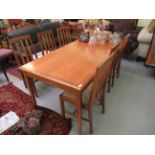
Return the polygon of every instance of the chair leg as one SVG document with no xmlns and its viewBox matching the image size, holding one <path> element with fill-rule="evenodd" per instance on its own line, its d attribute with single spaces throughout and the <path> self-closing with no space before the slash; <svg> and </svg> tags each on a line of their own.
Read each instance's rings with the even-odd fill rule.
<svg viewBox="0 0 155 155">
<path fill-rule="evenodd" d="M 104 115 L 105 111 L 105 95 L 106 94 L 102 95 L 101 99 L 100 103 L 101 101 L 102 108 L 102 112 Z"/>
<path fill-rule="evenodd" d="M 34 92 L 36 96 L 37 98 L 38 96 L 37 89 L 36 89 L 33 79 L 32 81 L 32 85 Z"/>
<path fill-rule="evenodd" d="M 8 82 L 9 82 L 9 79 L 5 69 L 5 65 L 1 64 L 1 67 L 4 74 Z"/>
<path fill-rule="evenodd" d="M 108 79 L 108 93 L 110 93 L 111 87 L 111 74 Z"/>
<path fill-rule="evenodd" d="M 76 98 L 77 97 L 76 107 L 77 113 L 77 123 L 78 127 L 77 125 L 78 129 L 78 134 L 81 134 L 82 132 L 82 111 L 81 102 L 82 98 L 81 100 L 81 94 L 77 94 Z"/>
<path fill-rule="evenodd" d="M 38 94 L 35 86 L 34 81 L 35 80 L 31 79 L 31 87 L 32 87 L 36 97 L 38 97 Z M 21 74 L 22 76 L 25 87 L 28 88 L 27 85 L 26 80 L 23 74 Z"/>
<path fill-rule="evenodd" d="M 117 72 L 116 77 L 119 78 L 120 72 L 120 66 L 121 62 L 119 62 L 117 67 L 116 74 Z"/>
<path fill-rule="evenodd" d="M 9 79 L 5 69 L 4 70 L 3 72 L 8 82 L 9 82 Z"/>
<path fill-rule="evenodd" d="M 90 134 L 94 133 L 93 132 L 93 126 L 92 113 L 92 107 L 89 106 L 88 109 L 88 116 L 89 122 Z"/>
<path fill-rule="evenodd" d="M 24 85 L 25 85 L 25 88 L 27 88 L 27 86 L 25 78 L 23 74 L 21 73 Z"/>
<path fill-rule="evenodd" d="M 59 98 L 60 102 L 61 112 L 64 119 L 65 119 L 65 112 L 64 101 L 62 97 L 62 94 L 60 94 Z"/>
<path fill-rule="evenodd" d="M 115 78 L 115 68 L 113 68 L 112 71 L 112 81 L 111 86 L 113 87 L 114 86 Z"/>
</svg>

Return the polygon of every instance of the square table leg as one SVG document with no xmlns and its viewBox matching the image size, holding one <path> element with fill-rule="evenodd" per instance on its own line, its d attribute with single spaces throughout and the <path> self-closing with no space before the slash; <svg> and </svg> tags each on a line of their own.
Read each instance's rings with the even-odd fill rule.
<svg viewBox="0 0 155 155">
<path fill-rule="evenodd" d="M 81 105 L 82 107 L 81 101 L 82 103 L 81 94 L 80 92 L 77 96 L 76 94 L 77 102 L 77 106 L 76 104 L 77 110 L 77 116 L 78 130 L 78 134 L 81 134 L 82 132 L 82 109 Z"/>
<path fill-rule="evenodd" d="M 29 89 L 30 94 L 32 97 L 33 102 L 36 107 L 37 105 L 35 97 L 35 93 L 33 85 L 33 79 L 29 77 L 24 73 L 24 75 L 28 89 Z"/>
</svg>

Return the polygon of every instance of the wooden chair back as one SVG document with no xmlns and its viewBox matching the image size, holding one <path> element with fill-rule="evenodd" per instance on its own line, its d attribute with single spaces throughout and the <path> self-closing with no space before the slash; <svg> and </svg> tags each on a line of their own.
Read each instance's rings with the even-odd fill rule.
<svg viewBox="0 0 155 155">
<path fill-rule="evenodd" d="M 128 42 L 129 38 L 130 35 L 128 33 L 123 39 L 120 44 L 118 48 L 120 56 L 121 58 L 123 54 L 123 53 Z"/>
<path fill-rule="evenodd" d="M 119 44 L 114 45 L 111 49 L 109 53 L 109 56 L 113 53 L 118 51 L 119 45 L 121 44 L 117 43 Z"/>
<path fill-rule="evenodd" d="M 89 105 L 90 105 L 94 104 L 97 99 L 101 99 L 102 95 L 104 95 L 106 86 L 107 80 L 109 76 L 111 67 L 114 59 L 115 53 L 112 53 L 109 57 L 96 71 L 96 73 L 93 80 L 93 83 L 89 98 Z"/>
<path fill-rule="evenodd" d="M 19 66 L 20 66 L 33 60 L 38 58 L 37 54 L 33 52 L 35 51 L 34 48 L 32 40 L 30 36 L 31 35 L 25 35 L 23 36 L 17 37 L 9 40 L 10 45 L 13 51 L 14 56 L 18 65 Z"/>
<path fill-rule="evenodd" d="M 46 30 L 48 31 L 38 32 L 37 36 L 38 36 L 39 43 L 42 51 L 42 54 L 45 55 L 51 52 L 51 51 L 56 49 L 56 46 L 54 36 L 52 31 L 50 30 Z"/>
<path fill-rule="evenodd" d="M 70 28 L 66 27 L 67 28 L 63 27 L 62 28 L 58 28 L 57 30 L 57 34 L 59 42 L 59 45 L 60 47 L 65 45 L 71 42 L 72 41 L 71 36 Z"/>
<path fill-rule="evenodd" d="M 120 56 L 120 44 L 122 43 L 120 43 L 115 46 L 110 50 L 110 54 L 108 55 L 114 54 L 114 57 L 113 61 L 111 71 L 113 67 L 114 69 L 115 67 L 115 66 Z"/>
<path fill-rule="evenodd" d="M 129 38 L 129 36 L 131 35 L 127 34 L 120 43 L 119 45 L 118 43 L 118 46 L 117 50 L 118 48 L 117 53 L 115 57 L 114 67 L 118 64 L 116 63 L 120 63 L 122 56 L 124 52 L 126 46 L 128 42 Z"/>
<path fill-rule="evenodd" d="M 110 51 L 110 54 L 108 55 L 110 55 L 114 54 L 114 58 L 110 69 L 110 72 L 112 72 L 112 69 L 115 67 L 117 59 L 118 59 L 119 53 L 119 45 L 121 44 L 117 44 L 117 45 L 113 47 Z"/>
</svg>

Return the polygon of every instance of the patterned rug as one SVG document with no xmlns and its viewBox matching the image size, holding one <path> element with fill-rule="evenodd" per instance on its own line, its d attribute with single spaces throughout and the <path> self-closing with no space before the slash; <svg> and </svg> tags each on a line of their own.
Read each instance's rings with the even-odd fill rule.
<svg viewBox="0 0 155 155">
<path fill-rule="evenodd" d="M 26 113 L 35 109 L 35 106 L 33 105 L 32 98 L 28 95 L 20 90 L 20 89 L 16 87 L 11 83 L 8 83 L 10 84 L 0 87 L 0 116 L 2 116 L 8 112 L 10 111 L 14 111 L 20 117 L 24 117 Z M 71 120 L 69 119 L 64 120 L 62 116 L 59 114 L 53 111 L 46 108 L 40 107 L 38 105 L 37 109 L 41 110 L 43 114 L 43 122 L 41 131 L 37 134 L 44 135 L 60 135 L 69 134 L 69 133 L 71 129 Z M 15 134 L 19 135 L 23 135 L 25 134 L 21 128 L 19 131 L 14 133 L 13 131 L 9 130 L 2 134 L 5 134 L 13 135 Z"/>
</svg>

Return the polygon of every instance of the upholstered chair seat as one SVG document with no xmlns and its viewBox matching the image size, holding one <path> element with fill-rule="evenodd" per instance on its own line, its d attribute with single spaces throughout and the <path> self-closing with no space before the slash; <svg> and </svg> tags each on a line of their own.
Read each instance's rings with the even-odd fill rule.
<svg viewBox="0 0 155 155">
<path fill-rule="evenodd" d="M 8 82 L 9 80 L 9 79 L 6 72 L 6 65 L 7 63 L 6 62 L 7 58 L 13 54 L 12 50 L 11 49 L 7 49 L 3 48 L 1 49 L 0 50 L 0 67 L 2 70 Z"/>
<path fill-rule="evenodd" d="M 83 91 L 82 96 L 82 104 L 87 105 L 89 102 L 89 97 L 92 85 L 92 84 L 93 83 L 89 84 L 85 90 Z M 74 95 L 75 94 L 70 93 L 66 91 L 63 93 L 63 96 L 65 96 L 73 99 L 74 101 L 76 99 Z"/>
<path fill-rule="evenodd" d="M 13 54 L 11 53 L 13 53 L 11 49 L 0 49 L 0 60 L 4 59 L 11 55 Z"/>
</svg>

